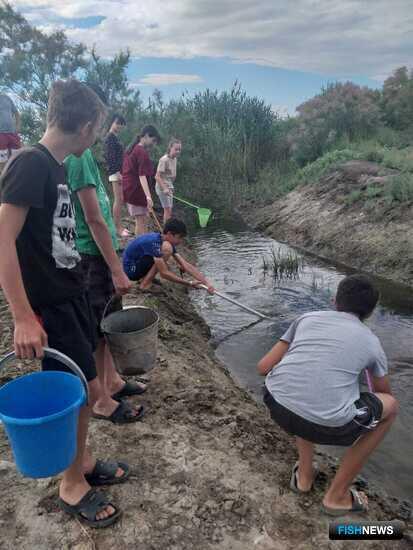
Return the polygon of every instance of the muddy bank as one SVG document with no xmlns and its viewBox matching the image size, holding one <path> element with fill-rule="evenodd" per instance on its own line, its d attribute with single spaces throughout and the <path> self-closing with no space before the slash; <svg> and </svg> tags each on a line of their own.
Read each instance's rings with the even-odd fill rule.
<svg viewBox="0 0 413 550">
<path fill-rule="evenodd" d="M 165 285 L 158 296 L 130 294 L 125 301 L 130 304 L 144 303 L 158 309 L 161 316 L 159 357 L 157 366 L 150 374 L 150 388 L 143 397 L 134 399 L 148 407 L 143 422 L 119 427 L 92 419 L 90 442 L 100 458 L 125 458 L 135 469 L 128 484 L 110 488 L 110 493 L 125 510 L 122 520 L 114 527 L 98 532 L 84 527 L 58 510 L 56 499 L 57 479 L 35 481 L 21 478 L 16 472 L 4 433 L 0 428 L 2 503 L 0 510 L 0 548 L 6 550 L 52 550 L 56 549 L 107 550 L 114 548 L 136 550 L 270 550 L 327 548 L 348 549 L 349 543 L 328 541 L 328 519 L 319 513 L 322 493 L 334 470 L 334 463 L 321 455 L 317 457 L 322 473 L 312 494 L 300 498 L 289 490 L 290 468 L 296 458 L 291 439 L 279 431 L 270 421 L 265 411 L 236 386 L 215 358 L 208 342 L 208 329 L 196 315 L 184 289 Z M 384 497 L 373 487 L 368 492 L 371 502 L 370 518 L 379 520 L 406 519 L 408 510 L 394 500 Z M 350 548 L 403 549 L 411 547 L 411 540 L 353 542 Z M 11 347 L 11 325 L 3 299 L 1 303 L 2 325 L 1 354 Z M 411 534 L 413 526 L 408 519 L 406 526 Z M 3 381 L 11 374 L 3 372 Z"/>
<path fill-rule="evenodd" d="M 411 285 L 413 281 L 413 205 L 407 203 L 401 206 L 390 205 L 384 197 L 365 201 L 361 200 L 351 203 L 355 192 L 365 192 L 369 186 L 379 189 L 387 184 L 393 172 L 384 170 L 378 164 L 361 161 L 350 161 L 335 168 L 319 181 L 297 189 L 280 199 L 265 207 L 258 204 L 246 208 L 246 219 L 253 227 L 262 231 L 277 239 L 305 249 L 320 256 L 396 281 Z"/>
</svg>

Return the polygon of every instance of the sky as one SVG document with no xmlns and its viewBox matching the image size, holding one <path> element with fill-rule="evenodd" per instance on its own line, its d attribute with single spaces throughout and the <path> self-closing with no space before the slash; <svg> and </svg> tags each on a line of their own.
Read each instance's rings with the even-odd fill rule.
<svg viewBox="0 0 413 550">
<path fill-rule="evenodd" d="M 413 19 L 412 0 L 262 0 L 139 0 L 11 0 L 12 5 L 33 24 L 44 30 L 63 29 L 72 40 L 96 47 L 100 55 L 110 57 L 121 49 L 129 48 L 133 56 L 128 77 L 146 98 L 156 88 L 161 90 L 166 99 L 179 96 L 185 91 L 192 93 L 208 88 L 221 90 L 229 89 L 236 79 L 249 94 L 262 97 L 281 114 L 293 114 L 297 106 L 317 93 L 330 82 L 351 80 L 361 85 L 380 87 L 383 81 L 396 68 L 403 65 L 412 66 L 413 44 Z"/>
</svg>

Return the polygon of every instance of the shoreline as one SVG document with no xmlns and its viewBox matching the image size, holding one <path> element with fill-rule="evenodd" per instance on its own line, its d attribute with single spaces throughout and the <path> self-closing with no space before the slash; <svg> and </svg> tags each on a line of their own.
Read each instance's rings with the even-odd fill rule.
<svg viewBox="0 0 413 550">
<path fill-rule="evenodd" d="M 322 453 L 317 453 L 321 474 L 312 493 L 299 497 L 289 490 L 290 469 L 296 458 L 291 439 L 274 424 L 264 409 L 244 390 L 236 385 L 225 368 L 216 358 L 209 342 L 209 329 L 196 313 L 185 289 L 164 283 L 159 295 L 143 295 L 136 291 L 125 298 L 125 305 L 143 304 L 158 310 L 160 314 L 158 365 L 149 374 L 151 380 L 148 391 L 133 401 L 146 405 L 147 411 L 143 421 L 125 426 L 115 426 L 108 422 L 91 420 L 90 440 L 99 457 L 125 459 L 134 467 L 129 483 L 107 489 L 124 511 L 123 519 L 112 528 L 99 531 L 85 528 L 59 511 L 57 505 L 57 479 L 36 480 L 24 479 L 16 473 L 3 430 L 0 437 L 2 456 L 0 467 L 4 490 L 3 510 L 0 514 L 0 549 L 49 550 L 59 547 L 78 550 L 120 548 L 146 550 L 164 549 L 179 550 L 270 550 L 328 548 L 345 548 L 346 542 L 329 542 L 328 537 L 328 518 L 321 513 L 321 501 L 326 482 L 333 474 L 337 462 Z M 377 520 L 406 519 L 408 510 L 397 500 L 386 496 L 372 486 L 367 489 L 370 500 L 369 518 Z M 354 541 L 351 548 L 403 549 L 409 547 L 412 538 L 399 541 Z M 10 325 L 2 302 L 2 330 L 1 354 L 10 348 Z M 412 519 L 405 521 L 409 537 L 413 537 Z M 14 373 L 0 373 L 0 383 Z"/>
<path fill-rule="evenodd" d="M 350 205 L 347 200 L 354 189 L 365 189 L 369 182 L 381 178 L 373 178 L 368 173 L 379 173 L 379 167 L 373 163 L 352 161 L 338 166 L 313 184 L 301 186 L 268 205 L 262 205 L 258 202 L 245 205 L 243 218 L 253 228 L 282 242 L 325 260 L 367 273 L 394 283 L 412 287 L 413 283 L 413 232 L 411 221 L 413 210 L 413 204 L 402 205 L 395 209 L 381 201 L 372 206 L 357 203 Z"/>
</svg>

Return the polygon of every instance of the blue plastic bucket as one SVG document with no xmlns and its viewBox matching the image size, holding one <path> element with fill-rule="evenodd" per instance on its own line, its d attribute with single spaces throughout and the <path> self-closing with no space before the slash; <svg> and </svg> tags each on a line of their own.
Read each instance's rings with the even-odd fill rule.
<svg viewBox="0 0 413 550">
<path fill-rule="evenodd" d="M 4 425 L 11 444 L 17 467 L 24 476 L 40 478 L 53 476 L 67 469 L 73 463 L 77 449 L 77 431 L 79 410 L 86 400 L 86 393 L 81 380 L 72 374 L 58 371 L 44 371 L 25 375 L 4 385 L 0 390 L 0 417 Z"/>
</svg>

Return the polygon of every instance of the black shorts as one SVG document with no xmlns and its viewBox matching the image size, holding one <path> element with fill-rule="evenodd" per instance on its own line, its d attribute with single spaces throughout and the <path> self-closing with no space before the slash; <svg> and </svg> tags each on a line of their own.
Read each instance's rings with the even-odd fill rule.
<svg viewBox="0 0 413 550">
<path fill-rule="evenodd" d="M 122 310 L 122 300 L 119 296 L 114 299 L 115 292 L 110 271 L 103 257 L 96 255 L 81 254 L 82 260 L 80 264 L 91 305 L 95 321 L 96 331 L 100 338 L 104 337 L 100 327 L 103 316 L 115 311 Z M 109 306 L 105 313 L 105 307 L 109 304 Z M 113 297 L 112 303 L 108 304 Z"/>
<path fill-rule="evenodd" d="M 358 438 L 374 429 L 382 417 L 383 407 L 382 403 L 378 397 L 372 393 L 364 392 L 360 393 L 360 399 L 355 402 L 356 407 L 360 412 L 355 418 L 345 425 L 338 427 L 333 427 L 323 426 L 309 421 L 299 416 L 283 406 L 275 400 L 266 388 L 264 388 L 264 402 L 269 409 L 273 420 L 288 433 L 313 443 L 323 445 L 350 446 L 354 444 Z"/>
<path fill-rule="evenodd" d="M 128 264 L 124 266 L 125 272 L 130 280 L 134 281 L 138 281 L 144 277 L 150 270 L 154 264 L 154 257 L 147 255 L 145 255 L 132 265 L 133 264 Z"/>
<path fill-rule="evenodd" d="M 56 305 L 37 308 L 36 313 L 48 337 L 48 346 L 61 352 L 73 360 L 80 368 L 89 382 L 97 377 L 94 355 L 97 341 L 97 336 L 94 318 L 89 301 L 85 294 Z M 43 370 L 56 370 L 70 372 L 66 367 L 54 359 L 47 358 L 42 361 Z"/>
</svg>

